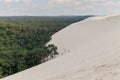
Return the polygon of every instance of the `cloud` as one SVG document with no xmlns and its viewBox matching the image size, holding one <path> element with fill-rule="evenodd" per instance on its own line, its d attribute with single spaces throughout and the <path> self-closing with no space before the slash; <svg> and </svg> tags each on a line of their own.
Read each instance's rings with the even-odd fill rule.
<svg viewBox="0 0 120 80">
<path fill-rule="evenodd" d="M 32 1 L 33 0 L 21 0 L 25 3 L 28 3 Z"/>
<path fill-rule="evenodd" d="M 70 4 L 71 5 L 80 5 L 81 3 L 81 1 L 75 0 L 49 0 L 50 5 L 51 4 L 55 4 L 60 5 L 61 4 L 62 5 L 66 4 L 66 5 Z"/>
<path fill-rule="evenodd" d="M 71 0 L 51 0 L 48 2 L 52 3 L 61 4 L 67 3 L 73 1 Z"/>
<path fill-rule="evenodd" d="M 114 7 L 120 6 L 120 1 L 115 0 L 117 1 L 113 0 L 85 0 L 87 1 L 91 4 L 94 4 L 102 6 L 100 7 L 104 6 L 109 7 L 109 6 Z"/>
<path fill-rule="evenodd" d="M 105 13 L 120 12 L 119 7 L 120 9 L 120 1 L 118 0 L 0 0 L 0 3 L 3 5 L 0 5 L 0 9 L 3 13 L 4 11 L 7 15 L 11 15 L 6 13 L 8 13 L 15 14 L 32 14 L 37 15 L 35 14 L 40 15 L 53 15 L 64 14 L 68 15 L 69 14 L 101 14 Z M 28 4 L 26 6 L 26 3 L 30 3 Z"/>
<path fill-rule="evenodd" d="M 14 2 L 15 1 L 16 3 L 16 0 L 4 0 L 4 2 L 9 3 Z"/>
<path fill-rule="evenodd" d="M 108 6 L 120 6 L 120 1 L 115 1 L 117 2 L 111 1 L 107 1 L 103 3 L 103 5 Z"/>
<path fill-rule="evenodd" d="M 12 3 L 21 2 L 28 3 L 32 1 L 33 0 L 3 0 L 3 2 L 8 3 Z"/>
</svg>

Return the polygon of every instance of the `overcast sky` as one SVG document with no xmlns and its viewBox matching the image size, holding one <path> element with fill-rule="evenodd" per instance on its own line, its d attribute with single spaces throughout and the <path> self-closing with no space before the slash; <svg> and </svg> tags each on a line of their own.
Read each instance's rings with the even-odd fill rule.
<svg viewBox="0 0 120 80">
<path fill-rule="evenodd" d="M 47 16 L 51 15 L 53 16 L 56 15 L 91 15 L 95 14 L 98 15 L 111 14 L 118 13 L 116 14 L 120 13 L 120 0 L 0 0 L 0 16 L 18 16 L 22 15 L 35 16 L 41 16 L 45 15 L 43 16 L 49 15 Z"/>
</svg>

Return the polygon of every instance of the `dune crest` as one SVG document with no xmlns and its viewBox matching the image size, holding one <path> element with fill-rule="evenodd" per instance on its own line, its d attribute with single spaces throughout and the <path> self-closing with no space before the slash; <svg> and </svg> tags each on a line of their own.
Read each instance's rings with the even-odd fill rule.
<svg viewBox="0 0 120 80">
<path fill-rule="evenodd" d="M 58 32 L 52 36 L 52 40 L 47 44 L 54 44 L 58 47 L 58 51 L 60 54 L 64 54 L 63 56 L 59 56 L 58 58 L 51 60 L 45 63 L 39 65 L 30 69 L 23 71 L 14 75 L 1 79 L 2 80 L 120 80 L 120 15 L 109 15 L 107 16 L 101 16 L 89 18 L 85 20 L 71 25 Z"/>
</svg>

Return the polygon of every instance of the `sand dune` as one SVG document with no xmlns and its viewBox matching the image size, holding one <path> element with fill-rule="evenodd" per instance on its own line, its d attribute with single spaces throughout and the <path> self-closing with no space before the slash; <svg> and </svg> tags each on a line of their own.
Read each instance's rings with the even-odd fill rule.
<svg viewBox="0 0 120 80">
<path fill-rule="evenodd" d="M 56 58 L 45 63 L 39 65 L 30 69 L 26 70 L 11 76 L 1 79 L 2 80 L 120 80 L 120 15 L 110 15 L 106 16 L 101 16 L 89 18 L 83 21 L 76 23 L 73 24 L 58 32 L 52 36 L 52 40 L 47 44 L 55 44 L 58 48 L 58 52 L 62 54 L 64 54 L 63 55 Z"/>
</svg>

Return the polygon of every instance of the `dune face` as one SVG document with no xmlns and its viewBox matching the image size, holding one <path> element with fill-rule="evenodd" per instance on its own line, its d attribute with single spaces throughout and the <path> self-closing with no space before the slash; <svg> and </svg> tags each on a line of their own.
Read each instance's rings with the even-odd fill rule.
<svg viewBox="0 0 120 80">
<path fill-rule="evenodd" d="M 32 68 L 21 72 L 17 74 L 1 79 L 2 80 L 120 80 L 120 15 L 110 15 L 108 16 L 102 16 L 89 18 L 83 21 L 76 23 L 73 24 L 58 32 L 52 36 L 52 40 L 47 44 L 55 44 L 58 48 L 58 52 L 61 54 L 63 54 L 63 56 L 60 56 L 55 59 L 51 60 L 47 62 Z"/>
</svg>

